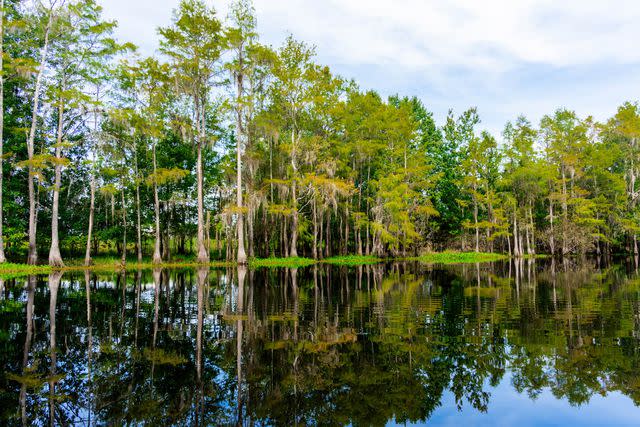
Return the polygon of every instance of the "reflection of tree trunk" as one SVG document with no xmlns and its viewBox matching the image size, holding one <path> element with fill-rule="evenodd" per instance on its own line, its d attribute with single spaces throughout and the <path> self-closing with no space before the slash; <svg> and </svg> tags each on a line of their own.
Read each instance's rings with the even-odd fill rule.
<svg viewBox="0 0 640 427">
<path fill-rule="evenodd" d="M 236 322 L 236 359 L 237 381 L 237 420 L 236 425 L 241 426 L 243 425 L 243 396 L 242 391 L 243 387 L 242 383 L 243 379 L 242 374 L 242 351 L 243 329 L 243 324 L 242 317 L 244 309 L 244 285 L 246 273 L 247 272 L 246 267 L 239 265 L 237 270 L 238 280 L 237 314 L 238 318 Z"/>
<path fill-rule="evenodd" d="M 88 334 L 87 351 L 87 380 L 88 388 L 87 411 L 88 425 L 91 426 L 91 419 L 93 398 L 92 391 L 92 348 L 93 344 L 92 337 L 91 304 L 90 275 L 89 271 L 85 270 L 84 274 L 85 280 L 86 305 L 87 307 L 87 330 Z M 136 322 L 137 320 L 138 312 L 136 314 Z"/>
<path fill-rule="evenodd" d="M 476 263 L 476 282 L 477 290 L 476 294 L 477 318 L 478 318 L 477 331 L 479 337 L 482 336 L 481 327 L 482 329 L 482 321 L 481 317 L 482 315 L 481 294 L 480 296 L 481 288 L 480 267 L 480 263 Z"/>
<path fill-rule="evenodd" d="M 141 283 L 141 279 L 142 273 L 139 269 L 136 273 L 135 297 L 136 299 L 135 303 L 136 305 L 135 325 L 134 336 L 134 346 L 137 350 L 138 330 L 140 310 L 140 303 Z"/>
<path fill-rule="evenodd" d="M 151 353 L 152 357 L 151 374 L 151 380 L 152 396 L 154 393 L 153 387 L 155 370 L 156 350 L 157 335 L 159 323 L 159 302 L 160 298 L 161 276 L 162 270 L 158 268 L 155 268 L 152 273 L 154 285 L 154 310 L 153 327 L 152 344 Z"/>
<path fill-rule="evenodd" d="M 202 419 L 204 414 L 204 409 L 203 405 L 204 401 L 204 394 L 202 376 L 202 345 L 204 314 L 204 294 L 208 281 L 208 268 L 199 268 L 197 271 L 197 320 L 196 343 L 196 363 L 197 385 L 196 414 L 196 425 L 200 424 L 198 419 Z"/>
<path fill-rule="evenodd" d="M 51 426 L 55 425 L 55 397 L 56 371 L 57 359 L 56 354 L 57 350 L 56 345 L 56 317 L 57 295 L 62 275 L 60 271 L 49 274 L 49 281 L 50 303 L 49 309 L 50 327 L 50 355 L 49 400 L 49 406 L 50 424 Z"/>
<path fill-rule="evenodd" d="M 298 339 L 298 333 L 299 321 L 298 317 L 299 311 L 298 285 L 297 277 L 298 273 L 298 268 L 293 268 L 289 271 L 291 272 L 291 276 L 292 284 L 291 282 L 292 290 L 292 295 L 294 307 L 293 309 L 294 313 L 294 339 L 297 343 Z"/>
<path fill-rule="evenodd" d="M 553 258 L 552 257 L 551 266 L 552 285 L 553 289 L 552 297 L 554 308 L 554 313 L 557 309 L 557 302 L 556 281 L 556 270 L 555 259 Z"/>
<path fill-rule="evenodd" d="M 23 367 L 23 374 L 26 373 L 33 334 L 34 299 L 36 282 L 36 276 L 30 275 L 27 279 L 27 293 L 26 316 L 26 333 L 23 354 L 22 369 Z M 19 398 L 21 409 L 21 418 L 23 426 L 29 425 L 26 410 L 26 393 L 27 391 L 26 382 L 22 381 Z"/>
<path fill-rule="evenodd" d="M 515 271 L 515 272 L 516 295 L 519 303 L 520 287 L 520 277 L 521 279 L 520 263 L 518 259 L 516 259 L 512 262 L 514 263 Z"/>
</svg>

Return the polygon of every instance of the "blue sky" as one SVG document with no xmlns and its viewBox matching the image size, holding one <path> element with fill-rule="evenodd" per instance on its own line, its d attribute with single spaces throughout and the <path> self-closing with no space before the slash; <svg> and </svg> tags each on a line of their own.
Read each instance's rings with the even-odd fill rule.
<svg viewBox="0 0 640 427">
<path fill-rule="evenodd" d="M 586 0 L 521 0 L 510 2 L 499 0 L 255 0 L 260 35 L 264 43 L 279 46 L 288 33 L 317 47 L 318 61 L 329 66 L 337 73 L 356 80 L 362 88 L 373 88 L 385 95 L 396 93 L 419 96 L 441 124 L 450 107 L 457 113 L 473 105 L 478 108 L 484 127 L 499 137 L 506 121 L 524 113 L 536 124 L 543 115 L 561 107 L 573 109 L 581 116 L 593 115 L 597 120 L 604 120 L 613 114 L 620 103 L 640 99 L 640 50 L 636 46 L 640 36 L 640 2 L 623 0 L 609 2 Z M 156 27 L 168 24 L 179 0 L 102 0 L 106 17 L 120 21 L 119 37 L 138 44 L 142 54 L 152 54 L 156 47 Z M 210 0 L 223 18 L 230 0 Z"/>
</svg>

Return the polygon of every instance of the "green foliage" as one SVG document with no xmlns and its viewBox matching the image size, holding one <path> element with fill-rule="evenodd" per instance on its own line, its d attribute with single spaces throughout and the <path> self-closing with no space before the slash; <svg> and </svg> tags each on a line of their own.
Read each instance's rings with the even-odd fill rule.
<svg viewBox="0 0 640 427">
<path fill-rule="evenodd" d="M 37 244 L 41 253 L 51 244 L 55 171 L 62 172 L 59 194 L 58 238 L 65 258 L 79 257 L 86 245 L 92 184 L 95 194 L 90 251 L 96 256 L 137 251 L 147 258 L 158 240 L 163 258 L 195 252 L 195 240 L 205 241 L 214 257 L 235 259 L 238 221 L 242 215 L 247 254 L 254 258 L 288 257 L 298 253 L 318 259 L 354 254 L 384 258 L 447 250 L 495 252 L 529 257 L 542 252 L 562 256 L 587 253 L 636 252 L 640 218 L 638 178 L 640 174 L 640 107 L 628 101 L 604 124 L 561 108 L 534 124 L 522 115 L 505 125 L 503 143 L 482 128 L 477 108 L 448 114 L 444 123 L 437 123 L 426 105 L 416 97 L 395 95 L 386 99 L 373 90 L 364 90 L 317 61 L 316 48 L 289 36 L 277 50 L 261 44 L 254 7 L 250 0 L 234 1 L 227 21 L 203 0 L 179 1 L 171 25 L 158 29 L 161 57 L 139 58 L 132 45 L 113 39 L 116 23 L 105 19 L 96 0 L 80 0 L 57 5 L 51 35 L 51 48 L 45 64 L 39 64 L 49 12 L 31 4 L 7 3 L 5 20 L 12 30 L 5 33 L 5 89 L 3 177 L 4 239 L 6 252 L 12 260 L 25 256 L 29 203 L 26 191 L 28 174 L 36 180 Z M 45 65 L 42 106 L 37 116 L 33 156 L 28 155 L 23 138 L 33 112 L 32 96 L 39 65 Z"/>
</svg>

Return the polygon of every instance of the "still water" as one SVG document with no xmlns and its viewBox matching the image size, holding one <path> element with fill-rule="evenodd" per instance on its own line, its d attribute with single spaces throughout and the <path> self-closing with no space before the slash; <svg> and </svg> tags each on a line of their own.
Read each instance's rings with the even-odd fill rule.
<svg viewBox="0 0 640 427">
<path fill-rule="evenodd" d="M 590 262 L 556 264 L 541 260 L 447 266 L 392 264 L 356 267 L 319 266 L 296 269 L 163 270 L 105 274 L 76 272 L 0 280 L 0 425 L 397 425 L 640 425 L 640 276 L 634 267 L 622 263 L 603 267 Z"/>
</svg>

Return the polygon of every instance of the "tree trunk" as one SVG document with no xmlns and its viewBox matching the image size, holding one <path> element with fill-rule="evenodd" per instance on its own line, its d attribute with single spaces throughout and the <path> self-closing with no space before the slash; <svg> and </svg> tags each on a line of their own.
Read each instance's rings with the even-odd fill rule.
<svg viewBox="0 0 640 427">
<path fill-rule="evenodd" d="M 255 255 L 255 229 L 254 231 L 255 225 L 255 212 L 249 210 L 247 213 L 248 242 L 248 256 L 252 259 Z"/>
<path fill-rule="evenodd" d="M 211 212 L 207 211 L 206 215 L 205 240 L 206 244 L 205 245 L 208 253 L 210 253 L 211 248 L 210 241 L 210 230 Z"/>
<path fill-rule="evenodd" d="M 549 203 L 549 209 L 550 231 L 550 238 L 549 236 L 550 251 L 553 258 L 555 251 L 554 227 L 554 223 L 553 221 L 554 217 L 553 208 L 553 202 L 550 198 Z"/>
<path fill-rule="evenodd" d="M 122 212 L 123 235 L 122 246 L 121 263 L 123 266 L 126 264 L 127 240 L 127 231 L 126 214 L 125 197 L 124 182 L 123 187 L 121 192 Z"/>
<path fill-rule="evenodd" d="M 519 246 L 519 239 L 517 221 L 517 214 L 514 208 L 513 225 L 513 233 L 514 247 L 513 249 L 515 258 L 516 257 L 520 257 L 522 253 L 521 254 L 521 249 Z"/>
<path fill-rule="evenodd" d="M 136 202 L 137 219 L 136 226 L 136 234 L 137 240 L 136 242 L 137 260 L 139 264 L 142 263 L 142 250 L 141 227 L 141 218 L 140 203 L 139 180 L 138 162 L 137 155 L 137 147 L 135 150 L 135 162 Z"/>
<path fill-rule="evenodd" d="M 168 202 L 164 205 L 166 206 L 167 214 L 166 225 L 165 229 L 166 249 L 165 260 L 169 262 L 172 256 L 171 247 L 171 240 L 170 227 L 174 220 L 175 207 L 175 203 Z M 192 247 L 190 238 L 190 252 Z"/>
<path fill-rule="evenodd" d="M 528 255 L 531 255 L 531 251 L 530 236 L 529 227 L 525 221 L 523 226 L 525 230 L 525 240 L 527 252 Z"/>
<path fill-rule="evenodd" d="M 4 0 L 0 0 L 0 263 L 6 262 L 6 259 L 4 250 L 3 231 L 3 140 L 4 118 L 4 91 L 3 54 L 4 14 Z"/>
<path fill-rule="evenodd" d="M 324 239 L 324 222 L 323 218 L 325 214 L 321 211 L 317 220 L 319 223 L 319 245 L 317 250 L 319 259 L 320 258 L 322 258 L 324 253 L 324 247 L 326 243 Z"/>
<path fill-rule="evenodd" d="M 247 257 L 245 249 L 243 208 L 242 189 L 242 151 L 245 140 L 246 133 L 243 124 L 243 112 L 241 100 L 244 92 L 243 85 L 243 46 L 241 44 L 238 50 L 238 70 L 234 73 L 237 87 L 236 110 L 236 122 L 237 144 L 236 150 L 237 160 L 237 183 L 236 188 L 237 210 L 237 238 L 238 242 L 237 259 L 238 264 L 243 265 L 247 263 Z"/>
<path fill-rule="evenodd" d="M 562 212 L 563 216 L 562 229 L 562 254 L 563 256 L 568 253 L 567 236 L 568 214 L 568 204 L 567 195 L 566 180 L 564 166 L 562 168 L 562 192 L 563 196 L 562 201 Z"/>
<path fill-rule="evenodd" d="M 349 210 L 347 205 L 345 215 L 345 226 L 344 247 L 344 255 L 348 255 L 349 236 L 350 232 L 349 227 Z"/>
<path fill-rule="evenodd" d="M 317 202 L 314 196 L 312 203 L 313 225 L 313 236 L 312 255 L 313 259 L 318 259 L 318 253 L 317 249 L 318 245 L 318 231 L 317 208 Z"/>
<path fill-rule="evenodd" d="M 28 170 L 29 217 L 28 244 L 28 253 L 27 264 L 33 265 L 37 264 L 36 228 L 36 206 L 34 182 L 34 169 L 32 163 L 34 152 L 34 145 L 38 114 L 43 75 L 46 67 L 46 60 L 49 44 L 49 39 L 53 18 L 53 10 L 49 9 L 48 21 L 44 36 L 44 44 L 41 51 L 40 64 L 37 76 L 33 98 L 31 125 L 27 141 L 27 151 L 29 163 Z"/>
<path fill-rule="evenodd" d="M 325 229 L 326 238 L 324 239 L 326 240 L 325 247 L 325 258 L 329 258 L 331 255 L 331 235 L 330 231 L 331 223 L 331 215 L 330 210 L 327 215 L 327 223 Z"/>
<path fill-rule="evenodd" d="M 531 236 L 531 255 L 535 255 L 536 251 L 535 246 L 536 248 L 535 235 L 535 226 L 532 211 L 531 201 L 529 207 L 529 213 Z"/>
<path fill-rule="evenodd" d="M 206 249 L 204 242 L 205 237 L 204 228 L 204 212 L 203 189 L 202 153 L 202 138 L 199 139 L 197 146 L 197 162 L 196 166 L 197 170 L 197 216 L 198 220 L 197 233 L 197 262 L 202 264 L 209 263 L 209 254 Z"/>
<path fill-rule="evenodd" d="M 162 258 L 160 248 L 161 235 L 160 226 L 160 208 L 158 192 L 157 177 L 156 175 L 157 171 L 156 144 L 155 141 L 152 148 L 153 164 L 153 171 L 154 177 L 153 181 L 154 201 L 155 228 L 154 251 L 152 261 L 154 264 L 158 264 L 162 263 Z"/>
<path fill-rule="evenodd" d="M 53 199 L 51 223 L 51 243 L 49 253 L 49 265 L 55 267 L 63 267 L 64 263 L 61 256 L 59 246 L 59 232 L 58 228 L 59 216 L 59 196 L 61 181 L 61 167 L 62 149 L 63 127 L 63 119 L 64 111 L 62 99 L 59 99 L 58 112 L 57 137 L 55 155 L 56 159 L 55 170 L 55 178 L 53 192 Z M 64 83 L 60 89 L 64 91 Z"/>
<path fill-rule="evenodd" d="M 92 172 L 90 184 L 90 199 L 89 216 L 89 220 L 87 236 L 87 240 L 84 264 L 87 266 L 91 265 L 92 261 L 91 258 L 91 254 L 92 232 L 94 219 L 95 199 L 95 172 L 92 166 Z"/>
<path fill-rule="evenodd" d="M 289 254 L 290 257 L 298 257 L 297 249 L 298 229 L 298 213 L 297 190 L 297 184 L 296 180 L 297 176 L 296 149 L 296 140 L 295 129 L 291 132 L 292 152 L 291 156 L 292 174 L 292 206 L 293 212 L 291 230 L 291 246 Z"/>
<path fill-rule="evenodd" d="M 291 229 L 291 243 L 289 255 L 291 257 L 297 257 L 298 255 L 297 249 L 298 229 L 298 224 L 299 218 L 297 202 L 297 189 L 296 180 L 294 176 L 292 184 L 292 193 L 293 211 Z"/>
<path fill-rule="evenodd" d="M 475 236 L 475 252 L 479 252 L 479 237 L 478 216 L 478 204 L 474 195 L 474 209 L 473 214 L 474 218 Z"/>
<path fill-rule="evenodd" d="M 494 224 L 494 220 L 492 200 L 491 195 L 489 195 L 488 200 L 488 220 L 491 226 L 486 228 L 486 245 L 488 246 L 489 252 L 494 253 L 494 242 L 491 238 L 493 234 L 491 232 Z M 489 189 L 487 188 L 486 192 L 489 193 Z"/>
</svg>

